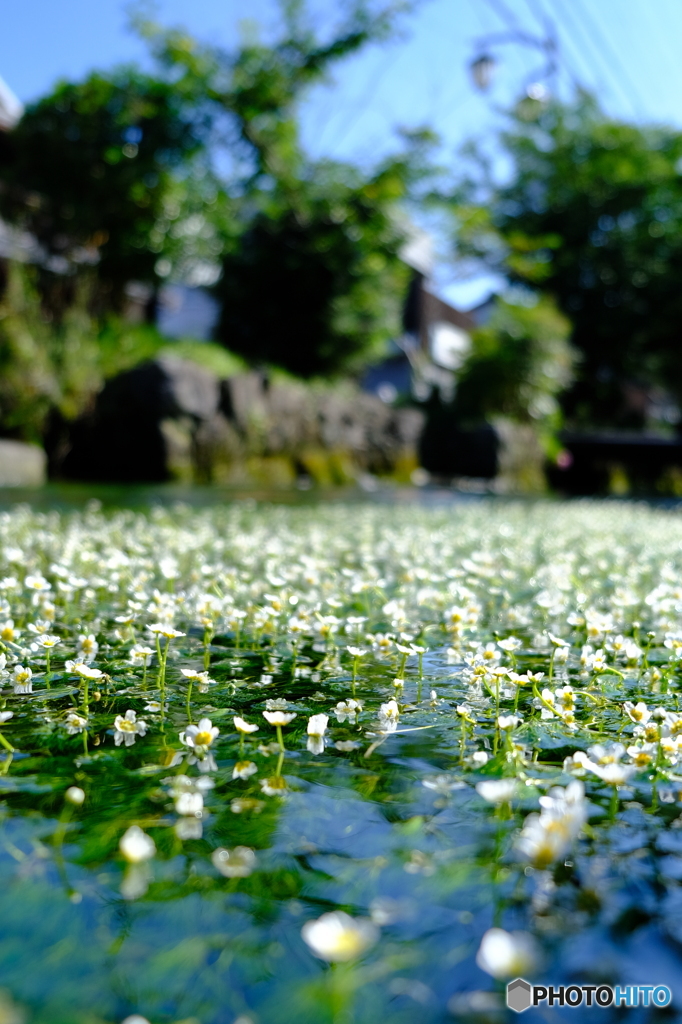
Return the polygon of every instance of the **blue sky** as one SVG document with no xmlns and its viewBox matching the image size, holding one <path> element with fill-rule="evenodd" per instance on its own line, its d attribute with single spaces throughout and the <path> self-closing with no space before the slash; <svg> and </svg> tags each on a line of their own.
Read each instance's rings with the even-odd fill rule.
<svg viewBox="0 0 682 1024">
<path fill-rule="evenodd" d="M 473 90 L 467 66 L 480 50 L 476 40 L 517 30 L 539 39 L 555 34 L 558 45 L 558 72 L 551 86 L 566 96 L 576 82 L 595 90 L 611 115 L 638 121 L 682 125 L 682 5 L 676 0 L 425 0 L 403 19 L 394 39 L 360 53 L 335 69 L 333 81 L 315 89 L 304 101 L 302 116 L 304 141 L 311 153 L 370 163 L 395 145 L 395 127 L 429 124 L 442 135 L 444 158 L 455 163 L 459 146 L 472 135 L 492 137 L 500 118 L 498 109 L 510 102 L 543 62 L 540 50 L 504 41 L 492 47 L 498 62 L 493 88 L 485 96 Z M 124 2 L 116 0 L 3 0 L 0 41 L 0 74 L 24 103 L 42 95 L 61 77 L 77 78 L 94 68 L 106 68 L 123 61 L 145 62 L 145 47 L 128 31 Z M 238 38 L 239 24 L 248 18 L 262 22 L 266 34 L 276 29 L 276 8 L 272 0 L 158 0 L 157 19 L 167 24 L 182 24 L 202 39 L 229 46 Z M 490 284 L 484 280 L 461 282 L 444 262 L 437 277 L 440 290 L 465 307 L 476 301 Z M 313 16 L 324 25 L 339 7 L 337 0 L 311 0 Z"/>
</svg>

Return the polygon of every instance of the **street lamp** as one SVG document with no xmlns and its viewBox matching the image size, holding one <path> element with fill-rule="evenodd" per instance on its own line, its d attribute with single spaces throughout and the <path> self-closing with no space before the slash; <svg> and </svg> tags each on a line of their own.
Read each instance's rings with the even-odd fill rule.
<svg viewBox="0 0 682 1024">
<path fill-rule="evenodd" d="M 491 85 L 493 76 L 497 63 L 494 57 L 488 53 L 483 53 L 470 63 L 470 70 L 475 87 L 482 92 L 487 91 Z"/>
<path fill-rule="evenodd" d="M 514 30 L 491 34 L 484 38 L 477 40 L 476 44 L 479 54 L 470 64 L 469 68 L 475 88 L 484 93 L 490 88 L 495 70 L 498 62 L 492 52 L 493 47 L 512 43 L 540 51 L 544 56 L 544 66 L 531 73 L 526 80 L 525 91 L 530 98 L 543 100 L 547 98 L 548 90 L 542 83 L 542 79 L 550 78 L 557 72 L 557 43 L 549 25 L 545 39 L 520 30 Z"/>
</svg>

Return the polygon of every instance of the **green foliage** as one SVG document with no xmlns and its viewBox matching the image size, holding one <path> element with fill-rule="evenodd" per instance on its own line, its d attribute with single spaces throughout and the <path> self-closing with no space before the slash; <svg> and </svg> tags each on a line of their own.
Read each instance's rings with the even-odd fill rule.
<svg viewBox="0 0 682 1024">
<path fill-rule="evenodd" d="M 250 25 L 251 31 L 231 53 L 214 46 L 200 44 L 182 29 L 164 29 L 140 13 L 132 19 L 137 30 L 148 42 L 159 63 L 172 71 L 175 91 L 190 105 L 208 112 L 211 121 L 222 113 L 233 159 L 242 161 L 241 170 L 247 180 L 268 177 L 275 183 L 296 187 L 305 163 L 299 142 L 296 104 L 305 90 L 326 77 L 331 66 L 370 43 L 384 38 L 391 30 L 395 16 L 405 5 L 394 0 L 374 10 L 368 0 L 360 0 L 340 7 L 348 12 L 324 39 L 311 25 L 302 0 L 281 2 L 283 29 L 279 39 L 271 45 L 260 40 L 256 26 Z"/>
<path fill-rule="evenodd" d="M 516 421 L 556 425 L 559 411 L 557 397 L 572 381 L 575 354 L 568 341 L 571 326 L 549 297 L 543 297 L 534 305 L 520 305 L 498 299 L 490 321 L 474 333 L 472 351 L 459 376 L 457 398 L 458 413 L 464 420 L 480 420 L 502 415 Z"/>
<path fill-rule="evenodd" d="M 480 258 L 510 278 L 552 294 L 573 325 L 572 341 L 583 355 L 581 376 L 564 404 L 575 422 L 638 425 L 637 417 L 624 406 L 623 388 L 628 384 L 662 384 L 682 395 L 682 357 L 678 337 L 682 305 L 678 284 L 682 255 L 682 133 L 673 130 L 636 127 L 607 118 L 591 98 L 582 94 L 572 105 L 527 103 L 517 108 L 502 141 L 514 167 L 510 182 L 500 187 L 489 182 L 486 171 L 462 189 L 458 210 L 462 254 Z"/>
<path fill-rule="evenodd" d="M 396 204 L 407 197 L 411 185 L 420 177 L 427 136 L 416 132 L 406 152 L 368 175 L 344 164 L 316 163 L 307 158 L 299 142 L 296 105 L 304 90 L 324 76 L 331 65 L 369 42 L 381 38 L 389 28 L 393 12 L 389 7 L 373 15 L 363 3 L 354 7 L 349 18 L 325 41 L 305 25 L 300 4 L 287 6 L 282 38 L 271 46 L 249 38 L 232 54 L 202 45 L 180 31 L 165 31 L 145 21 L 137 23 L 162 65 L 171 69 L 178 91 L 223 130 L 229 140 L 236 213 L 238 228 L 226 242 L 222 279 L 216 290 L 224 308 L 218 335 L 221 341 L 253 362 L 269 362 L 306 377 L 353 368 L 399 330 L 399 306 L 407 277 L 396 256 L 402 240 L 395 217 Z"/>
<path fill-rule="evenodd" d="M 217 343 L 205 342 L 199 342 L 189 339 L 181 340 L 169 344 L 165 343 L 155 354 L 162 355 L 171 355 L 192 362 L 214 374 L 221 379 L 225 379 L 245 370 L 245 364 L 241 359 Z"/>
<path fill-rule="evenodd" d="M 49 354 L 49 342 L 50 330 L 40 313 L 40 307 L 24 273 L 14 266 L 10 266 L 7 282 L 0 303 L 0 423 L 3 433 L 14 435 L 29 441 L 40 440 L 43 425 L 51 404 L 58 399 L 58 389 Z"/>
<path fill-rule="evenodd" d="M 90 311 L 102 319 L 123 311 L 126 282 L 134 280 L 156 285 L 164 277 L 196 284 L 214 283 L 222 262 L 223 280 L 217 291 L 225 307 L 219 339 L 254 362 L 268 361 L 305 376 L 351 368 L 399 329 L 399 303 L 406 276 L 396 256 L 401 241 L 393 209 L 407 194 L 424 136 L 411 140 L 411 151 L 366 175 L 347 165 L 313 164 L 299 143 L 296 105 L 305 89 L 322 79 L 334 63 L 387 34 L 398 7 L 357 3 L 325 38 L 308 26 L 302 3 L 283 4 L 283 33 L 273 45 L 248 37 L 231 52 L 198 43 L 179 30 L 164 30 L 140 16 L 134 21 L 139 32 L 146 37 L 163 73 L 155 78 L 128 67 L 110 74 L 94 73 L 81 83 L 61 83 L 51 94 L 28 108 L 18 127 L 0 139 L 0 214 L 34 234 L 46 252 L 45 267 L 73 275 L 65 279 L 43 270 L 40 285 L 43 302 L 60 320 L 81 295 L 73 280 L 87 277 Z"/>
<path fill-rule="evenodd" d="M 83 412 L 106 379 L 160 353 L 169 343 L 152 325 L 133 325 L 111 315 L 102 325 L 90 316 L 87 282 L 81 281 L 75 299 L 58 322 L 43 311 L 36 287 L 36 270 L 19 264 L 9 263 L 6 286 L 0 300 L 0 434 L 14 436 L 33 442 L 41 442 L 49 412 L 55 409 L 65 420 L 73 420 Z M 218 356 L 232 367 L 238 362 L 216 346 L 207 346 L 206 360 L 218 362 Z M 172 349 L 186 358 L 185 346 Z"/>
<path fill-rule="evenodd" d="M 217 293 L 224 305 L 219 340 L 253 362 L 270 362 L 307 377 L 353 368 L 399 330 L 399 307 L 406 275 L 397 258 L 401 240 L 394 211 L 417 177 L 426 135 L 415 134 L 405 154 L 366 174 L 348 165 L 316 164 L 306 156 L 299 141 L 297 105 L 305 89 L 322 80 L 335 63 L 388 33 L 399 7 L 356 3 L 327 34 L 309 27 L 303 3 L 283 4 L 283 31 L 273 44 L 248 36 L 231 52 L 200 44 L 180 30 L 163 30 L 140 15 L 133 22 L 148 42 L 162 72 L 154 78 L 128 66 L 109 74 L 94 73 L 81 83 L 61 83 L 50 95 L 29 107 L 16 129 L 0 138 L 0 215 L 33 233 L 46 253 L 40 283 L 42 301 L 59 320 L 80 297 L 72 282 L 87 277 L 89 310 L 101 320 L 124 311 L 126 283 L 133 280 L 156 286 L 163 277 L 207 286 L 223 275 Z"/>
<path fill-rule="evenodd" d="M 162 211 L 172 172 L 188 162 L 201 146 L 198 112 L 188 110 L 171 84 L 126 67 L 111 74 L 93 73 L 83 83 L 60 83 L 50 95 L 29 106 L 16 128 L 0 138 L 0 214 L 30 231 L 43 246 L 49 259 L 46 265 L 61 271 L 94 265 L 101 292 L 98 303 L 104 309 L 120 308 L 127 280 L 157 281 L 155 264 L 159 256 L 149 239 Z"/>
<path fill-rule="evenodd" d="M 109 316 L 96 334 L 98 354 L 98 366 L 100 377 L 100 383 L 147 360 L 155 358 L 169 342 L 154 326 L 147 324 L 131 324 L 118 317 Z"/>
<path fill-rule="evenodd" d="M 273 363 L 302 376 L 329 375 L 348 368 L 377 351 L 383 341 L 400 331 L 400 300 L 407 284 L 407 269 L 398 261 L 399 234 L 389 215 L 397 183 L 390 172 L 376 175 L 371 181 L 355 184 L 328 180 L 322 185 L 304 183 L 295 208 L 282 203 L 277 211 L 261 212 L 223 260 L 223 276 L 216 290 L 223 305 L 218 337 L 230 348 L 251 360 Z"/>
</svg>

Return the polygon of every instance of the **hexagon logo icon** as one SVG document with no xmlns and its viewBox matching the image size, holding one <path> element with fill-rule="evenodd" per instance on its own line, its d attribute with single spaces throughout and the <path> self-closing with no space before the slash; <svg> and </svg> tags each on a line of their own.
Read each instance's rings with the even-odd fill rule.
<svg viewBox="0 0 682 1024">
<path fill-rule="evenodd" d="M 507 984 L 506 1002 L 508 1007 L 516 1012 L 523 1012 L 531 1006 L 531 985 L 523 979 L 518 978 Z"/>
</svg>

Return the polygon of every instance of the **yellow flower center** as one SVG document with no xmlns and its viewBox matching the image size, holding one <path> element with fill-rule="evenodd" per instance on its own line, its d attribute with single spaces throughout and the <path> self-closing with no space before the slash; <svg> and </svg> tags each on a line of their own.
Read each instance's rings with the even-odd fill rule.
<svg viewBox="0 0 682 1024">
<path fill-rule="evenodd" d="M 194 741 L 196 746 L 207 746 L 211 745 L 213 737 L 211 733 L 207 731 L 199 731 L 196 735 Z"/>
</svg>

